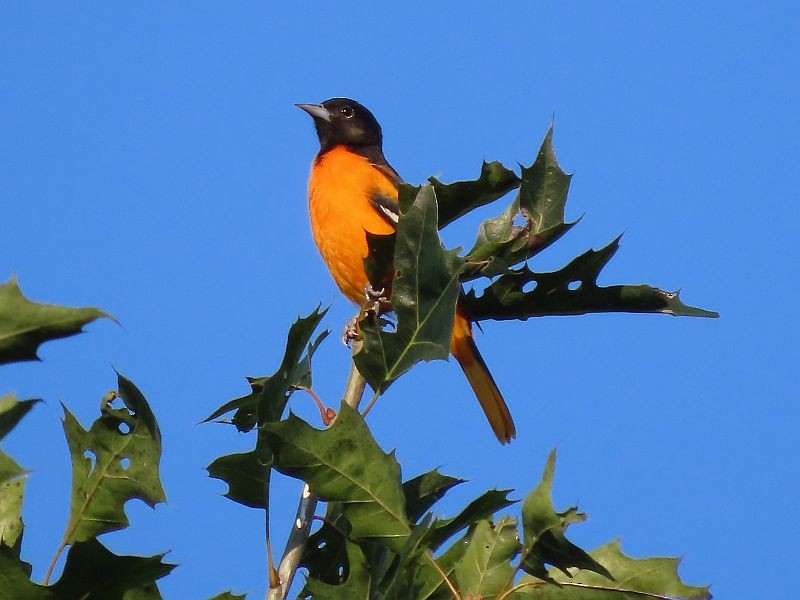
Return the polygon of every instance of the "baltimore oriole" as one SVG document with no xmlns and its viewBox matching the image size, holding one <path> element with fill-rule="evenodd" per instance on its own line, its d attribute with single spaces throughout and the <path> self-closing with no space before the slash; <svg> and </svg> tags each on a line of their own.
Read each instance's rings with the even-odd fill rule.
<svg viewBox="0 0 800 600">
<path fill-rule="evenodd" d="M 402 180 L 385 158 L 382 147 L 382 129 L 372 113 L 358 102 L 344 98 L 334 98 L 319 104 L 300 104 L 296 105 L 312 116 L 321 147 L 313 162 L 308 189 L 310 219 L 314 240 L 337 285 L 346 297 L 361 306 L 369 281 L 362 261 L 368 254 L 366 232 L 380 235 L 391 234 L 399 219 L 398 185 Z M 504 400 L 474 342 L 471 323 L 460 301 L 457 307 L 450 347 L 450 351 L 462 368 L 495 434 L 502 443 L 508 443 L 516 434 L 514 423 Z"/>
</svg>

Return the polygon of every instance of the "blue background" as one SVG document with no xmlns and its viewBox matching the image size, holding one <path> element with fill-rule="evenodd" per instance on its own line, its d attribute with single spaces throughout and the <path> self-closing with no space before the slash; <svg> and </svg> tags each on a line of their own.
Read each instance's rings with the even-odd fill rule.
<svg viewBox="0 0 800 600">
<path fill-rule="evenodd" d="M 29 469 L 24 555 L 40 578 L 62 534 L 68 511 L 69 459 L 59 421 L 64 401 L 88 427 L 118 368 L 141 388 L 158 416 L 164 436 L 162 475 L 169 500 L 153 512 L 137 501 L 126 505 L 134 527 L 101 538 L 116 551 L 168 554 L 182 565 L 160 585 L 166 598 L 204 598 L 229 588 L 262 598 L 265 587 L 262 515 L 223 499 L 224 484 L 206 477 L 204 467 L 215 457 L 252 446 L 228 426 L 196 424 L 222 402 L 248 392 L 245 376 L 271 374 L 278 364 L 289 324 L 321 303 L 334 303 L 325 322 L 335 333 L 317 354 L 314 389 L 334 407 L 343 387 L 349 354 L 335 339 L 354 308 L 339 296 L 309 237 L 305 182 L 317 145 L 310 119 L 292 104 L 346 95 L 370 106 L 384 126 L 386 156 L 406 180 L 417 183 L 432 174 L 446 181 L 476 177 L 482 159 L 530 163 L 552 118 L 559 161 L 575 174 L 566 216 L 587 215 L 562 241 L 532 262 L 536 270 L 558 268 L 575 255 L 625 232 L 621 249 L 600 279 L 602 284 L 648 282 L 668 290 L 682 288 L 685 302 L 722 312 L 719 321 L 646 315 L 604 315 L 486 324 L 478 342 L 514 413 L 520 436 L 507 448 L 497 444 L 457 366 L 443 362 L 422 365 L 391 388 L 369 417 L 375 435 L 386 450 L 396 448 L 406 478 L 434 468 L 472 480 L 451 493 L 439 510 L 451 513 L 489 486 L 515 487 L 519 499 L 537 482 L 548 450 L 559 448 L 554 497 L 558 508 L 577 502 L 592 518 L 569 532 L 585 548 L 621 536 L 627 554 L 684 556 L 680 572 L 689 583 L 710 584 L 717 598 L 787 597 L 788 573 L 799 561 L 798 424 L 796 354 L 798 103 L 797 8 L 790 2 L 630 3 L 504 2 L 405 2 L 401 8 L 358 3 L 4 3 L 0 11 L 0 279 L 17 272 L 24 293 L 37 301 L 102 307 L 122 322 L 96 322 L 80 337 L 44 345 L 40 362 L 3 367 L 1 391 L 46 399 L 6 441 L 5 449 Z M 272 523 L 279 552 L 296 506 L 298 482 L 277 478 Z M 443 233 L 447 245 L 471 245 L 477 223 L 506 204 L 483 210 Z M 297 394 L 291 408 L 308 419 L 318 419 L 309 398 Z"/>
</svg>

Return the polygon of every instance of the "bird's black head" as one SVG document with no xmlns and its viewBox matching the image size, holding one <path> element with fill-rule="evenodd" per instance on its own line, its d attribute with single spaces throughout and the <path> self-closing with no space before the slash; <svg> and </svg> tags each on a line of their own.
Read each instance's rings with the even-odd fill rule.
<svg viewBox="0 0 800 600">
<path fill-rule="evenodd" d="M 320 144 L 320 154 L 338 145 L 345 145 L 360 153 L 371 154 L 376 150 L 380 152 L 382 141 L 382 133 L 380 125 L 369 110 L 354 100 L 343 98 L 332 98 L 320 104 L 297 104 L 297 106 L 310 114 L 313 118 Z"/>
</svg>

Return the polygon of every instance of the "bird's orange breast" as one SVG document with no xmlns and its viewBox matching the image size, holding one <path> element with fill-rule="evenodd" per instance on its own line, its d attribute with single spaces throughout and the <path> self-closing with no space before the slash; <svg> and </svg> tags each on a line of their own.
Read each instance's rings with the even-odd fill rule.
<svg viewBox="0 0 800 600">
<path fill-rule="evenodd" d="M 376 192 L 397 198 L 397 190 L 394 184 L 367 159 L 340 146 L 332 149 L 315 159 L 309 182 L 309 209 L 314 240 L 336 283 L 346 297 L 359 304 L 364 301 L 364 291 L 368 281 L 362 261 L 368 254 L 365 232 L 386 235 L 395 229 L 377 212 L 370 202 L 370 197 Z"/>
</svg>

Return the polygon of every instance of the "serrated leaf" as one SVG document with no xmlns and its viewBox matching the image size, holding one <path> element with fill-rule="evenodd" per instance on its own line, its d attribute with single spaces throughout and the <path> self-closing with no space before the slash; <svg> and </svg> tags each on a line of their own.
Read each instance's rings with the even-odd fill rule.
<svg viewBox="0 0 800 600">
<path fill-rule="evenodd" d="M 463 181 L 445 184 L 433 177 L 428 178 L 435 191 L 439 206 L 438 217 L 439 229 L 475 209 L 490 203 L 500 198 L 520 185 L 520 180 L 515 173 L 496 161 L 482 163 L 480 176 L 477 180 Z"/>
<path fill-rule="evenodd" d="M 0 600 L 62 600 L 52 590 L 34 583 L 30 579 L 30 565 L 20 560 L 18 553 L 4 545 L 0 543 Z"/>
<path fill-rule="evenodd" d="M 420 577 L 422 572 L 433 569 L 431 556 L 425 542 L 432 520 L 431 515 L 427 515 L 420 524 L 413 527 L 412 532 L 406 539 L 404 544 L 386 576 L 380 583 L 380 597 L 385 600 L 405 600 L 419 597 L 424 577 Z"/>
<path fill-rule="evenodd" d="M 225 496 L 233 501 L 252 508 L 268 509 L 269 495 L 269 475 L 272 462 L 272 455 L 268 448 L 258 443 L 255 450 L 245 453 L 232 454 L 220 457 L 213 461 L 208 467 L 209 477 L 219 479 L 228 484 L 229 488 Z"/>
<path fill-rule="evenodd" d="M 510 596 L 510 600 L 520 600 L 527 598 L 538 600 L 708 600 L 712 597 L 707 587 L 689 586 L 682 582 L 677 571 L 681 559 L 660 557 L 635 559 L 624 554 L 621 550 L 619 540 L 615 540 L 591 552 L 593 558 L 607 567 L 614 576 L 616 581 L 610 581 L 590 571 L 569 569 L 569 576 L 552 569 L 550 575 L 561 587 L 554 585 L 548 585 L 532 588 L 524 588 Z M 525 577 L 519 583 L 533 582 L 533 578 Z"/>
<path fill-rule="evenodd" d="M 9 280 L 0 285 L 0 364 L 21 361 L 38 360 L 37 349 L 45 341 L 68 337 L 80 333 L 86 324 L 103 317 L 110 318 L 107 314 L 94 307 L 75 308 L 32 302 L 23 295 L 14 275 Z"/>
<path fill-rule="evenodd" d="M 576 222 L 564 223 L 565 208 L 571 175 L 564 172 L 558 164 L 552 144 L 553 129 L 551 125 L 542 143 L 534 163 L 529 167 L 521 167 L 522 178 L 518 193 L 513 203 L 499 216 L 485 221 L 481 224 L 475 244 L 466 257 L 467 263 L 462 282 L 481 276 L 492 277 L 506 272 L 508 268 L 528 259 L 545 249 L 568 231 Z M 525 217 L 526 224 L 522 226 L 515 225 L 514 220 L 520 214 Z"/>
<path fill-rule="evenodd" d="M 467 549 L 474 529 L 471 528 L 435 560 L 440 570 L 432 568 L 421 570 L 418 576 L 418 600 L 452 600 L 453 594 L 443 577 L 447 577 L 450 582 L 454 581 L 454 573 L 455 565 L 460 561 Z"/>
<path fill-rule="evenodd" d="M 382 331 L 376 316 L 370 313 L 360 324 L 364 345 L 354 357 L 356 367 L 375 391 L 382 392 L 397 378 L 419 361 L 448 358 L 455 308 L 460 290 L 458 279 L 464 260 L 454 251 L 445 250 L 439 239 L 437 224 L 437 201 L 432 186 L 422 186 L 410 206 L 401 213 L 397 228 L 393 266 L 394 276 L 392 285 L 391 300 L 397 319 L 397 332 Z"/>
<path fill-rule="evenodd" d="M 375 441 L 360 414 L 343 402 L 335 423 L 326 430 L 315 429 L 291 413 L 285 421 L 265 424 L 266 438 L 274 456 L 274 468 L 285 474 L 306 481 L 323 501 L 341 502 L 342 512 L 352 526 L 351 536 L 355 539 L 366 538 L 376 539 L 398 551 L 411 530 L 406 516 L 405 503 L 400 477 L 400 466 L 393 454 L 385 454 Z"/>
<path fill-rule="evenodd" d="M 409 521 L 415 522 L 434 504 L 443 497 L 445 493 L 457 485 L 465 482 L 465 480 L 445 475 L 435 469 L 403 483 L 403 490 L 406 502 L 406 510 Z"/>
<path fill-rule="evenodd" d="M 575 259 L 559 271 L 544 273 L 534 273 L 526 266 L 499 277 L 478 296 L 473 290 L 468 293 L 464 301 L 471 318 L 476 321 L 490 319 L 498 320 L 519 319 L 551 315 L 574 315 L 605 312 L 660 313 L 678 316 L 719 317 L 718 313 L 688 306 L 681 301 L 678 292 L 668 292 L 646 285 L 621 285 L 602 287 L 597 285 L 598 275 L 619 248 L 619 237 L 600 250 L 590 250 Z"/>
<path fill-rule="evenodd" d="M 365 554 L 358 544 L 345 540 L 344 546 L 347 557 L 347 568 L 342 574 L 342 583 L 336 585 L 328 583 L 310 576 L 307 580 L 304 591 L 316 600 L 364 599 L 369 600 L 373 597 L 370 592 L 371 584 L 371 577 Z"/>
<path fill-rule="evenodd" d="M 13 548 L 19 553 L 21 537 L 23 530 L 23 524 L 21 512 L 25 483 L 25 478 L 18 478 L 0 483 L 0 544 Z"/>
<path fill-rule="evenodd" d="M 311 339 L 314 332 L 327 311 L 318 307 L 305 317 L 299 317 L 290 327 L 283 357 L 279 368 L 273 375 L 265 377 L 250 377 L 251 394 L 227 402 L 202 421 L 209 422 L 235 410 L 233 422 L 240 431 L 249 431 L 257 425 L 280 419 L 287 404 L 289 395 L 296 389 L 311 386 L 311 359 L 316 349 L 327 335 L 327 331 L 322 332 L 312 343 Z"/>
<path fill-rule="evenodd" d="M 141 393 L 132 382 L 118 374 L 118 393 L 108 393 L 101 402 L 101 415 L 87 432 L 65 406 L 65 416 L 63 424 L 72 459 L 73 477 L 70 516 L 64 542 L 70 544 L 87 540 L 107 532 L 122 529 L 128 525 L 123 504 L 136 497 L 152 507 L 166 499 L 159 477 L 159 464 L 161 456 L 161 436 L 155 417 Z M 112 404 L 118 396 L 125 406 L 117 409 Z"/>
<path fill-rule="evenodd" d="M 611 580 L 612 576 L 605 567 L 567 539 L 564 533 L 570 524 L 585 520 L 585 514 L 579 513 L 574 506 L 561 514 L 555 511 L 552 501 L 552 485 L 555 467 L 556 453 L 554 449 L 549 456 L 540 483 L 526 498 L 522 507 L 522 517 L 524 540 L 521 567 L 526 572 L 541 579 L 550 580 L 545 564 L 549 564 L 563 571 L 571 567 L 591 570 Z"/>
<path fill-rule="evenodd" d="M 163 554 L 149 557 L 121 556 L 114 554 L 94 538 L 73 545 L 68 552 L 62 576 L 51 588 L 61 598 L 81 598 L 103 600 L 122 600 L 150 598 L 160 598 L 155 582 L 171 572 L 176 565 L 162 563 Z"/>
<path fill-rule="evenodd" d="M 428 539 L 429 547 L 434 550 L 438 549 L 445 541 L 463 529 L 491 516 L 496 512 L 517 502 L 508 498 L 508 494 L 514 490 L 498 490 L 494 489 L 486 492 L 471 502 L 455 517 L 443 519 L 436 519 L 433 523 Z"/>
<path fill-rule="evenodd" d="M 500 593 L 510 588 L 516 571 L 511 562 L 521 550 L 516 519 L 504 517 L 494 523 L 487 519 L 478 522 L 464 555 L 456 565 L 454 571 L 459 590 L 462 594 L 489 600 L 496 598 Z"/>
<path fill-rule="evenodd" d="M 6 436 L 32 408 L 36 404 L 41 400 L 35 399 L 20 401 L 16 400 L 15 394 L 11 393 L 0 397 L 0 441 L 6 437 Z"/>
<path fill-rule="evenodd" d="M 299 567 L 307 569 L 309 578 L 332 585 L 340 585 L 347 576 L 347 538 L 351 529 L 349 524 L 334 504 L 329 504 L 325 521 L 319 529 L 310 535 L 306 542 Z"/>
</svg>

